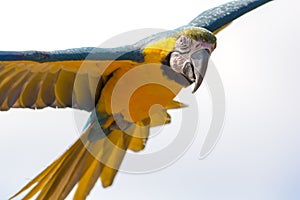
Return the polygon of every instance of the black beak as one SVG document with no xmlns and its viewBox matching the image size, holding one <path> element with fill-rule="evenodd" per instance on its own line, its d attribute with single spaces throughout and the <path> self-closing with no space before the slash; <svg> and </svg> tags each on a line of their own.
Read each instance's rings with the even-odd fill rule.
<svg viewBox="0 0 300 200">
<path fill-rule="evenodd" d="M 205 49 L 200 49 L 192 54 L 190 58 L 193 66 L 193 71 L 195 79 L 195 86 L 193 92 L 194 94 L 200 86 L 202 82 L 207 69 L 208 63 L 210 57 L 210 53 L 209 50 Z"/>
</svg>

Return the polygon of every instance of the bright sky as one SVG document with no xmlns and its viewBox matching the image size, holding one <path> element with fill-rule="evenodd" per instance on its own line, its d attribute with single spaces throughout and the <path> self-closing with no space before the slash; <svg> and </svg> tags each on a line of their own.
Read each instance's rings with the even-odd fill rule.
<svg viewBox="0 0 300 200">
<path fill-rule="evenodd" d="M 224 200 L 255 199 L 271 200 L 300 199 L 300 193 L 298 189 L 300 182 L 299 135 L 300 103 L 299 84 L 300 65 L 299 60 L 300 3 L 292 0 L 276 0 L 238 19 L 218 35 L 218 46 L 211 59 L 214 63 L 222 79 L 226 96 L 226 117 L 222 137 L 211 155 L 202 161 L 198 159 L 203 139 L 208 128 L 211 115 L 211 103 L 207 89 L 204 84 L 196 94 L 199 106 L 199 133 L 191 146 L 182 158 L 169 167 L 154 173 L 137 175 L 124 173 L 118 174 L 112 187 L 104 190 L 98 182 L 88 199 L 141 199 L 145 200 L 182 199 L 196 200 L 200 199 L 211 200 L 220 199 Z M 142 28 L 174 29 L 187 23 L 203 11 L 214 6 L 227 2 L 226 0 L 187 0 L 179 2 L 155 0 L 144 2 L 135 0 L 121 1 L 61 1 L 55 0 L 45 3 L 35 0 L 1 1 L 1 27 L 0 50 L 52 50 L 88 46 L 97 46 L 114 36 L 124 32 Z M 46 109 L 41 111 L 25 110 L 12 110 L 0 113 L 0 156 L 2 160 L 0 167 L 0 199 L 6 199 L 37 174 L 52 161 L 64 152 L 78 136 L 72 110 L 68 109 L 58 110 Z M 176 122 L 180 116 L 180 112 L 172 112 L 173 123 L 158 136 L 149 141 L 146 151 L 154 151 L 164 145 L 168 145 L 168 138 L 172 137 L 172 130 L 176 130 Z"/>
</svg>

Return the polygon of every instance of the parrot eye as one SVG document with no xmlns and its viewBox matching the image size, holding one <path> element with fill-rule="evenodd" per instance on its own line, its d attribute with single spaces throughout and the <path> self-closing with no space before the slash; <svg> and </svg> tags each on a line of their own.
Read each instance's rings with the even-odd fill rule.
<svg viewBox="0 0 300 200">
<path fill-rule="evenodd" d="M 175 46 L 176 50 L 180 52 L 181 53 L 185 53 L 189 52 L 191 48 L 192 40 L 188 37 L 181 35 L 183 36 L 180 36 L 176 42 Z"/>
</svg>

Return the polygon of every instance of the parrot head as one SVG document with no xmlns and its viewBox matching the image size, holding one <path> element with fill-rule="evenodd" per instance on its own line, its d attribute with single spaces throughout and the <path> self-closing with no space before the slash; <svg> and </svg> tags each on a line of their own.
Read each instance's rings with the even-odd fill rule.
<svg viewBox="0 0 300 200">
<path fill-rule="evenodd" d="M 172 70 L 185 76 L 191 83 L 195 83 L 193 94 L 199 88 L 203 80 L 204 75 L 205 75 L 211 53 L 213 52 L 216 47 L 216 38 L 213 33 L 203 28 L 199 28 L 193 27 L 180 31 L 175 37 L 175 42 L 174 49 L 169 53 L 168 58 L 168 63 Z"/>
<path fill-rule="evenodd" d="M 211 54 L 216 47 L 216 38 L 213 33 L 204 28 L 194 27 L 189 27 L 178 31 L 173 32 L 165 38 L 154 39 L 154 42 L 151 40 L 146 46 L 143 51 L 145 58 L 146 62 L 161 62 L 166 66 L 167 66 L 165 74 L 171 79 L 176 81 L 185 86 L 195 83 L 195 86 L 193 90 L 193 94 L 199 88 L 203 80 L 208 64 L 209 59 Z M 184 81 L 181 81 L 183 77 Z"/>
</svg>

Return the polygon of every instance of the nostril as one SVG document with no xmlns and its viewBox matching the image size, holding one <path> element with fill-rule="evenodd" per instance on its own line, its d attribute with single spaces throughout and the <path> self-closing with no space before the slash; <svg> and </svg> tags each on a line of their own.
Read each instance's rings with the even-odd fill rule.
<svg viewBox="0 0 300 200">
<path fill-rule="evenodd" d="M 211 53 L 209 49 L 205 49 L 205 50 L 210 56 Z"/>
</svg>

